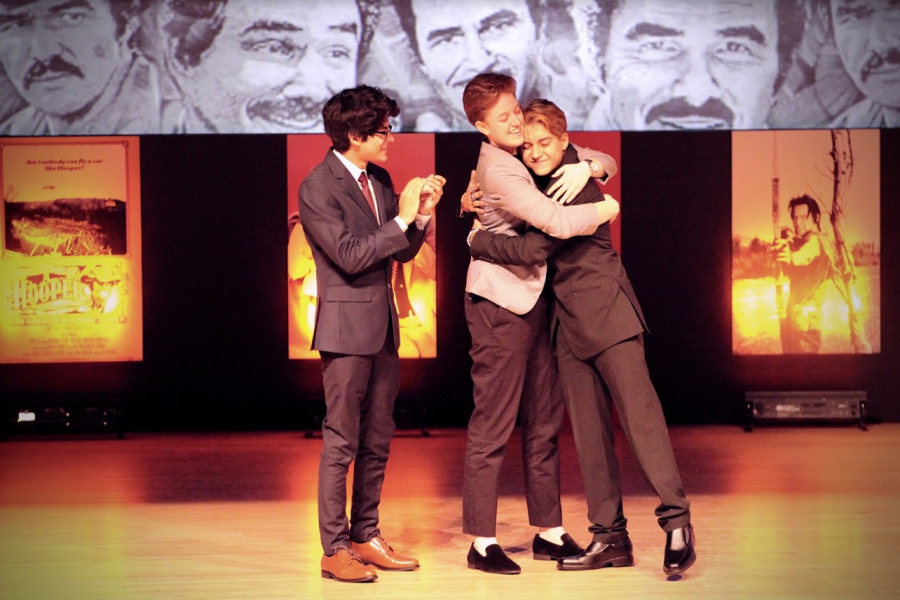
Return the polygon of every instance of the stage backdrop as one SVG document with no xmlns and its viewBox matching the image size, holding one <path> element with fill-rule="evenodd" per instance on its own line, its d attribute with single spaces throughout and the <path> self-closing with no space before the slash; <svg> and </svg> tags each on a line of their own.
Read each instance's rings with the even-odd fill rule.
<svg viewBox="0 0 900 600">
<path fill-rule="evenodd" d="M 724 0 L 326 0 L 43 0 L 0 3 L 0 136 L 202 133 L 321 133 L 323 103 L 337 91 L 363 83 L 376 86 L 398 99 L 403 112 L 394 130 L 423 132 L 472 131 L 461 108 L 464 85 L 479 72 L 496 70 L 516 77 L 521 102 L 541 97 L 556 101 L 568 114 L 571 130 L 734 129 L 852 127 L 897 127 L 900 123 L 900 80 L 896 76 L 900 6 L 887 0 L 755 0 L 749 3 Z"/>
<path fill-rule="evenodd" d="M 736 132 L 732 133 L 732 234 L 732 345 L 734 354 L 878 354 L 881 349 L 880 131 L 876 130 L 826 130 L 820 131 Z"/>
<path fill-rule="evenodd" d="M 288 178 L 287 225 L 289 233 L 288 254 L 288 299 L 289 357 L 293 359 L 318 358 L 318 352 L 310 349 L 314 329 L 317 292 L 315 270 L 312 254 L 299 221 L 297 192 L 301 182 L 312 169 L 323 160 L 331 145 L 330 139 L 323 134 L 287 137 L 287 166 Z M 436 241 L 437 213 L 429 223 L 425 242 L 414 260 L 407 263 L 394 263 L 393 286 L 400 323 L 401 344 L 399 350 L 401 358 L 434 358 L 437 354 L 436 282 L 437 278 Z M 390 146 L 388 162 L 383 166 L 390 172 L 395 190 L 398 194 L 410 179 L 417 176 L 423 177 L 435 172 L 434 136 L 429 134 L 397 134 Z"/>
<path fill-rule="evenodd" d="M 0 264 L 0 287 L 3 291 L 0 318 L 0 362 L 73 362 L 134 361 L 142 359 L 142 324 L 139 141 L 136 137 L 106 138 L 24 138 L 0 140 L 0 185 L 3 191 L 2 220 L 2 260 Z"/>
</svg>

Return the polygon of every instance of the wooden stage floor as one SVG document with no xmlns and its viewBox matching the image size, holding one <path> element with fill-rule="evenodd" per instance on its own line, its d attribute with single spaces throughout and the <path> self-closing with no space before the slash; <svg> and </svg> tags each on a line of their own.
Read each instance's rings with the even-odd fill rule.
<svg viewBox="0 0 900 600">
<path fill-rule="evenodd" d="M 419 557 L 423 568 L 409 573 L 380 572 L 376 584 L 346 584 L 320 578 L 315 494 L 320 438 L 307 439 L 299 432 L 209 433 L 138 433 L 118 438 L 42 439 L 15 437 L 0 444 L 0 598 L 5 600 L 106 599 L 174 599 L 507 598 L 524 599 L 581 598 L 848 599 L 900 597 L 900 424 L 881 424 L 865 432 L 853 427 L 761 427 L 749 434 L 734 426 L 672 427 L 671 434 L 687 492 L 692 502 L 699 560 L 680 580 L 668 581 L 661 569 L 664 536 L 652 515 L 656 502 L 623 440 L 619 438 L 625 490 L 624 504 L 637 559 L 635 567 L 571 573 L 557 572 L 554 563 L 532 561 L 529 548 L 534 531 L 526 522 L 518 436 L 507 454 L 500 506 L 498 539 L 524 569 L 519 576 L 488 575 L 466 568 L 465 556 L 471 539 L 461 533 L 461 486 L 465 433 L 462 429 L 433 430 L 430 438 L 401 430 L 394 441 L 384 489 L 381 516 L 382 530 L 397 550 Z M 565 526 L 581 544 L 588 542 L 585 502 L 570 434 L 563 436 L 563 503 Z"/>
</svg>

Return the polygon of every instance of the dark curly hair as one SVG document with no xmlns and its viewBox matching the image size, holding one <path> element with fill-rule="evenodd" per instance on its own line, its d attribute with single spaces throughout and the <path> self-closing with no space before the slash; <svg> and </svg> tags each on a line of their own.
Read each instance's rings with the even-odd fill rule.
<svg viewBox="0 0 900 600">
<path fill-rule="evenodd" d="M 327 101 L 323 109 L 324 129 L 331 139 L 335 150 L 340 153 L 346 152 L 350 146 L 349 138 L 351 134 L 361 137 L 364 142 L 371 134 L 380 129 L 389 117 L 396 117 L 400 112 L 397 102 L 383 93 L 379 88 L 366 85 L 361 85 L 354 88 L 346 89 L 336 94 Z"/>
</svg>

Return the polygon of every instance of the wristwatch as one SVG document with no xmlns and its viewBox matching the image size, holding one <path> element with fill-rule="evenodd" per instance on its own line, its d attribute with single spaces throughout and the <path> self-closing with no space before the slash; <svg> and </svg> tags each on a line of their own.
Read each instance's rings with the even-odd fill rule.
<svg viewBox="0 0 900 600">
<path fill-rule="evenodd" d="M 596 164 L 590 159 L 585 159 L 585 161 L 588 165 L 591 171 L 592 175 L 596 175 L 600 170 L 600 166 Z"/>
</svg>

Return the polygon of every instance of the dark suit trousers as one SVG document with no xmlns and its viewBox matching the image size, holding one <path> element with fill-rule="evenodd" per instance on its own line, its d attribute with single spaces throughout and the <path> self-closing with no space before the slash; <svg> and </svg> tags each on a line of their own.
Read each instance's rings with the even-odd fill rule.
<svg viewBox="0 0 900 600">
<path fill-rule="evenodd" d="M 325 553 L 331 555 L 338 546 L 349 547 L 350 540 L 364 543 L 378 533 L 378 512 L 385 469 L 395 425 L 393 418 L 394 403 L 399 389 L 399 359 L 389 327 L 384 347 L 375 355 L 358 356 L 322 352 L 322 368 L 327 415 L 323 422 L 323 446 L 320 460 L 318 482 L 318 513 L 321 542 Z M 354 462 L 353 490 L 349 526 L 346 512 L 347 477 L 350 462 Z"/>
<path fill-rule="evenodd" d="M 563 329 L 557 331 L 557 353 L 565 400 L 572 427 L 586 494 L 593 541 L 610 544 L 627 536 L 626 519 L 623 513 L 619 467 L 616 454 L 612 410 L 613 403 L 623 430 L 648 481 L 661 500 L 655 512 L 661 527 L 667 532 L 690 523 L 689 502 L 685 496 L 660 402 L 651 381 L 645 360 L 642 336 L 633 337 L 615 345 L 589 360 L 582 361 L 575 357 L 566 341 Z"/>
<path fill-rule="evenodd" d="M 499 476 L 508 441 L 519 415 L 521 421 L 527 509 L 530 524 L 539 527 L 554 527 L 562 524 L 560 501 L 560 466 L 558 438 L 564 417 L 564 407 L 558 383 L 558 371 L 550 350 L 547 299 L 542 296 L 533 310 L 521 316 L 506 310 L 488 300 L 466 295 L 465 304 L 466 316 L 472 340 L 471 356 L 475 406 L 468 425 L 464 473 L 463 506 L 463 532 L 480 537 L 495 537 L 499 488 Z"/>
</svg>

